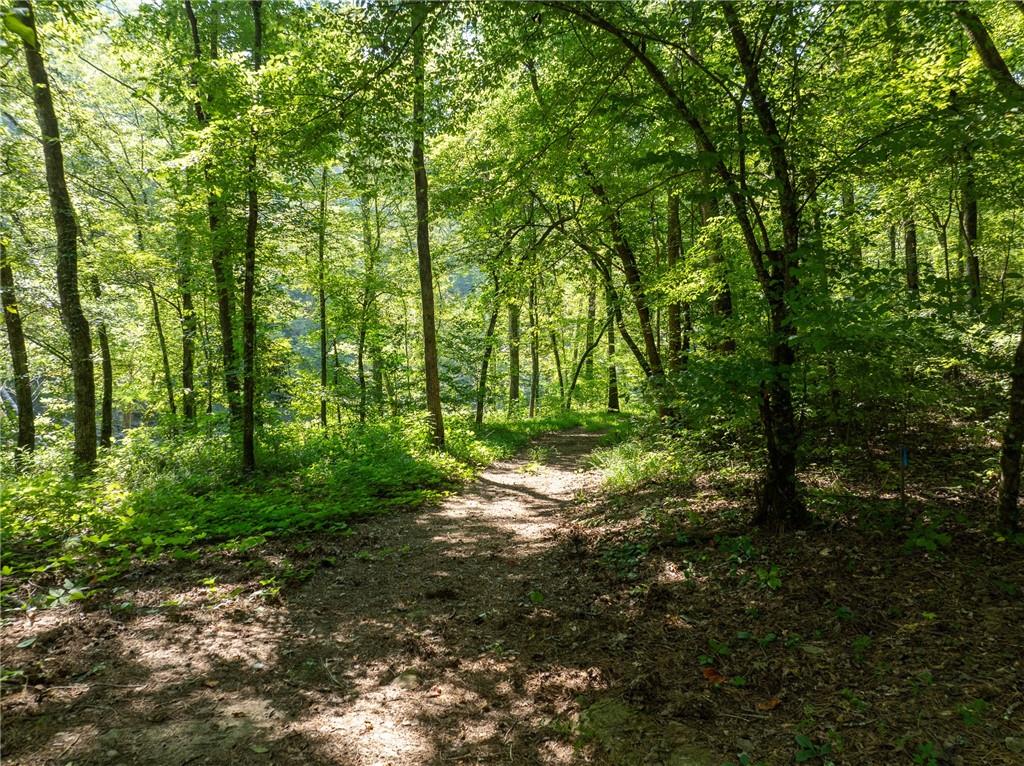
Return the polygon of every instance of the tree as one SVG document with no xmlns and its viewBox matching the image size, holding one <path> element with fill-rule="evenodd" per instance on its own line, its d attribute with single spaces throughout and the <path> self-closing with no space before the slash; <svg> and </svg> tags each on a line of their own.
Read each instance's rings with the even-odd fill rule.
<svg viewBox="0 0 1024 766">
<path fill-rule="evenodd" d="M 57 280 L 61 317 L 69 339 L 71 365 L 74 382 L 74 457 L 81 471 L 90 471 L 96 459 L 95 392 L 90 328 L 82 307 L 78 281 L 78 247 L 79 229 L 66 181 L 60 132 L 47 72 L 42 57 L 31 0 L 15 0 L 13 19 L 22 41 L 28 71 L 32 84 L 36 115 L 42 138 L 49 201 L 57 239 Z"/>
<path fill-rule="evenodd" d="M 412 5 L 413 41 L 413 138 L 412 155 L 416 204 L 416 243 L 419 268 L 420 298 L 422 310 L 424 367 L 427 408 L 430 414 L 432 439 L 438 449 L 444 449 L 445 439 L 439 379 L 432 263 L 430 249 L 428 185 L 424 149 L 425 123 L 425 51 L 424 40 L 428 9 L 426 3 L 416 3 Z"/>
<path fill-rule="evenodd" d="M 17 298 L 13 271 L 6 249 L 6 243 L 0 240 L 0 307 L 3 311 L 8 340 L 10 345 L 13 370 L 15 378 L 15 391 L 18 414 L 18 431 L 15 452 L 15 467 L 24 467 L 28 454 L 35 449 L 35 419 L 26 345 Z"/>
</svg>

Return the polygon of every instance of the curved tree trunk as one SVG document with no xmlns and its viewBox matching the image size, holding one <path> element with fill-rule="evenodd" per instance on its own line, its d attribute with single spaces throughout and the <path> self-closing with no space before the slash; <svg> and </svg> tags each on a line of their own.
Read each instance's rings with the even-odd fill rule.
<svg viewBox="0 0 1024 766">
<path fill-rule="evenodd" d="M 15 393 L 18 410 L 18 432 L 14 460 L 15 467 L 20 470 L 27 462 L 28 454 L 34 450 L 35 442 L 35 423 L 27 351 L 16 294 L 13 270 L 7 257 L 5 243 L 0 239 L 0 307 L 4 313 L 5 323 L 11 353 L 15 384 Z"/>
<path fill-rule="evenodd" d="M 101 420 L 99 439 L 99 445 L 104 448 L 110 448 L 112 440 L 112 362 L 109 344 L 109 336 L 105 321 L 101 319 L 97 324 L 97 337 L 100 348 L 102 379 Z M 99 300 L 101 296 L 101 287 L 97 275 L 92 274 L 92 289 L 94 298 Z"/>
<path fill-rule="evenodd" d="M 60 133 L 47 73 L 41 54 L 31 0 L 15 0 L 15 8 L 21 11 L 27 31 L 23 43 L 27 67 L 31 82 L 36 115 L 41 131 L 49 200 L 57 238 L 57 283 L 61 317 L 69 338 L 74 389 L 74 455 L 78 470 L 90 471 L 96 459 L 97 452 L 95 422 L 95 388 L 90 328 L 82 309 L 78 283 L 78 258 L 77 243 L 79 231 L 65 177 Z"/>
</svg>

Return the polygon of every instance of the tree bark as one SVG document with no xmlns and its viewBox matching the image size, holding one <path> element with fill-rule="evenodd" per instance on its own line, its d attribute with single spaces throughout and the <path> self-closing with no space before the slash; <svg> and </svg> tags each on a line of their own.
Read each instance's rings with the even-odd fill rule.
<svg viewBox="0 0 1024 766">
<path fill-rule="evenodd" d="M 593 341 L 596 322 L 596 312 L 597 304 L 596 281 L 591 272 L 588 293 L 586 324 L 586 347 L 590 347 Z M 584 379 L 589 381 L 593 379 L 594 369 L 594 359 L 592 355 L 587 355 L 583 375 Z"/>
<path fill-rule="evenodd" d="M 256 470 L 255 441 L 255 385 L 256 325 L 254 303 L 257 239 L 259 220 L 259 210 L 256 149 L 257 129 L 253 124 L 250 129 L 250 147 L 247 177 L 247 221 L 244 256 L 242 317 L 243 321 L 243 351 L 242 468 L 244 472 L 250 473 Z M 262 45 L 262 0 L 249 0 L 254 22 L 254 34 L 252 50 L 253 71 L 258 73 L 261 67 Z"/>
<path fill-rule="evenodd" d="M 979 16 L 970 8 L 966 0 L 957 0 L 953 4 L 954 13 L 967 32 L 978 55 L 1000 93 L 1010 105 L 1024 103 L 1024 85 L 1017 83 Z"/>
<path fill-rule="evenodd" d="M 327 167 L 323 166 L 321 173 L 321 180 L 318 239 L 318 291 L 320 338 L 320 424 L 323 429 L 327 429 L 327 392 L 328 370 L 327 345 L 327 323 L 325 277 L 326 206 L 327 194 Z"/>
<path fill-rule="evenodd" d="M 172 416 L 176 415 L 176 406 L 174 394 L 173 382 L 165 336 L 163 330 L 159 310 L 158 298 L 153 283 L 149 282 L 147 286 L 151 301 L 154 322 L 162 363 L 162 368 L 169 409 Z"/>
<path fill-rule="evenodd" d="M 14 465 L 17 470 L 23 469 L 28 461 L 28 454 L 35 449 L 35 422 L 27 351 L 16 294 L 13 270 L 7 256 L 5 243 L 0 239 L 0 297 L 10 349 L 15 382 L 15 394 L 18 411 L 18 428 L 17 441 L 14 456 Z"/>
<path fill-rule="evenodd" d="M 192 291 L 191 254 L 187 239 L 182 234 L 179 249 L 178 284 L 182 307 L 181 319 L 182 351 L 182 363 L 181 376 L 183 393 L 182 398 L 183 414 L 186 421 L 194 422 L 196 414 L 196 401 L 194 376 L 195 342 L 198 333 L 197 320 Z"/>
<path fill-rule="evenodd" d="M 478 383 L 476 400 L 475 419 L 476 424 L 482 425 L 486 398 L 488 369 L 493 346 L 493 338 L 498 318 L 499 311 L 496 303 L 490 314 L 485 334 L 485 342 Z"/>
<path fill-rule="evenodd" d="M 101 412 L 101 422 L 99 436 L 99 447 L 108 448 L 112 445 L 112 397 L 113 393 L 112 372 L 112 362 L 109 343 L 109 337 L 106 322 L 101 319 L 97 324 L 97 337 L 100 348 L 102 381 Z M 92 285 L 93 297 L 99 301 L 101 295 L 101 287 L 97 275 L 92 274 Z"/>
<path fill-rule="evenodd" d="M 1000 529 L 1010 532 L 1016 532 L 1019 526 L 1019 497 L 1022 443 L 1024 439 L 1024 325 L 1022 325 L 1020 338 L 1016 350 L 1010 377 L 1011 382 L 1009 412 L 1007 424 L 1004 430 L 1000 461 L 1001 471 L 1001 480 L 998 504 L 998 516 Z"/>
<path fill-rule="evenodd" d="M 425 3 L 416 3 L 413 7 L 413 140 L 412 154 L 416 205 L 416 235 L 423 324 L 425 384 L 427 406 L 430 416 L 433 445 L 443 450 L 445 441 L 438 364 L 432 268 L 429 237 L 428 179 L 425 166 L 424 147 L 425 116 L 424 103 L 425 77 L 424 34 L 428 8 Z"/>
<path fill-rule="evenodd" d="M 609 413 L 620 411 L 618 388 L 618 380 L 616 364 L 615 319 L 615 309 L 611 290 L 606 288 L 605 297 L 608 319 L 607 363 L 608 371 L 607 402 L 607 409 Z"/>
<path fill-rule="evenodd" d="M 509 415 L 513 413 L 519 401 L 520 393 L 520 306 L 514 301 L 508 304 L 509 328 L 509 382 L 508 409 Z"/>
<path fill-rule="evenodd" d="M 79 231 L 65 177 L 61 139 L 47 72 L 41 54 L 31 0 L 15 0 L 14 8 L 23 14 L 22 20 L 28 31 L 22 41 L 31 82 L 36 115 L 42 138 L 49 201 L 57 237 L 57 283 L 61 317 L 69 338 L 74 394 L 74 455 L 77 471 L 89 472 L 96 461 L 95 389 L 90 328 L 82 309 L 78 283 L 78 260 L 77 243 Z"/>
<path fill-rule="evenodd" d="M 536 293 L 536 282 L 532 281 L 530 286 L 529 295 L 530 335 L 531 377 L 529 408 L 529 418 L 535 418 L 539 402 L 540 384 L 539 343 L 539 332 Z"/>
<path fill-rule="evenodd" d="M 906 281 L 906 287 L 913 297 L 919 294 L 919 269 L 916 224 L 912 218 L 907 218 L 904 224 L 904 246 Z"/>
<path fill-rule="evenodd" d="M 854 267 L 860 267 L 862 260 L 862 245 L 855 225 L 856 209 L 853 185 L 847 183 L 842 186 L 841 197 L 844 223 L 847 228 L 847 251 L 850 262 Z"/>
<path fill-rule="evenodd" d="M 203 169 L 204 178 L 208 189 L 207 200 L 208 222 L 211 241 L 211 264 L 216 290 L 225 393 L 230 414 L 233 421 L 237 421 L 241 416 L 239 398 L 241 388 L 234 337 L 232 280 L 230 258 L 230 243 L 221 224 L 225 206 L 210 177 L 211 171 L 210 162 L 205 162 Z M 191 81 L 197 95 L 193 105 L 198 125 L 201 129 L 209 123 L 209 117 L 202 105 L 196 68 L 203 57 L 197 19 L 190 0 L 184 0 L 184 6 L 189 24 L 193 47 L 193 63 Z M 216 57 L 216 36 L 211 34 L 210 55 L 211 59 Z"/>
<path fill-rule="evenodd" d="M 671 301 L 668 306 L 667 318 L 668 342 L 668 367 L 671 373 L 678 375 L 682 368 L 682 331 L 681 320 L 682 308 L 678 301 Z M 667 266 L 670 273 L 678 266 L 681 256 L 681 227 L 679 211 L 679 198 L 677 194 L 671 192 L 668 197 L 668 208 L 666 260 Z"/>
<path fill-rule="evenodd" d="M 976 245 L 978 237 L 978 205 L 973 152 L 968 144 L 961 149 L 964 165 L 961 193 L 962 214 L 961 223 L 963 238 L 966 249 L 966 272 L 968 287 L 968 299 L 973 310 L 980 311 L 982 298 L 981 289 L 980 263 Z"/>
</svg>

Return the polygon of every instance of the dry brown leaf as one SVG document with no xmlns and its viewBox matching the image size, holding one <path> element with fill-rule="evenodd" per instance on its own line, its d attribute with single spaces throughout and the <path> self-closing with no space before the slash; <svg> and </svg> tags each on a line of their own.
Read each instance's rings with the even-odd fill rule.
<svg viewBox="0 0 1024 766">
<path fill-rule="evenodd" d="M 703 668 L 703 675 L 708 682 L 715 685 L 723 683 L 728 679 L 725 676 L 715 669 L 710 667 Z"/>
<path fill-rule="evenodd" d="M 757 703 L 756 707 L 758 711 L 766 712 L 774 709 L 782 703 L 779 697 L 771 697 L 770 699 Z"/>
</svg>

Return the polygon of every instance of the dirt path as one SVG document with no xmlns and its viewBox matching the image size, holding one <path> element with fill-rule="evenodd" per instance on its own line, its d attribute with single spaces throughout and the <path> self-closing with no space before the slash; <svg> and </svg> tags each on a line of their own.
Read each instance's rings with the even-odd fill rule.
<svg viewBox="0 0 1024 766">
<path fill-rule="evenodd" d="M 597 444 L 599 435 L 574 431 L 542 436 L 527 457 L 493 465 L 461 493 L 433 509 L 369 521 L 350 538 L 315 540 L 300 547 L 318 571 L 303 585 L 269 601 L 252 593 L 252 579 L 236 561 L 209 573 L 216 584 L 197 588 L 194 574 L 180 582 L 146 578 L 117 596 L 125 609 L 64 610 L 9 629 L 15 642 L 21 634 L 39 637 L 27 651 L 44 660 L 46 681 L 5 700 L 4 764 L 75 763 L 233 764 L 246 763 L 418 764 L 425 763 L 568 763 L 580 757 L 571 745 L 570 720 L 578 694 L 599 691 L 607 684 L 599 666 L 587 658 L 588 623 L 602 588 L 574 560 L 571 534 L 559 529 L 561 508 L 598 481 L 580 459 Z"/>
</svg>

